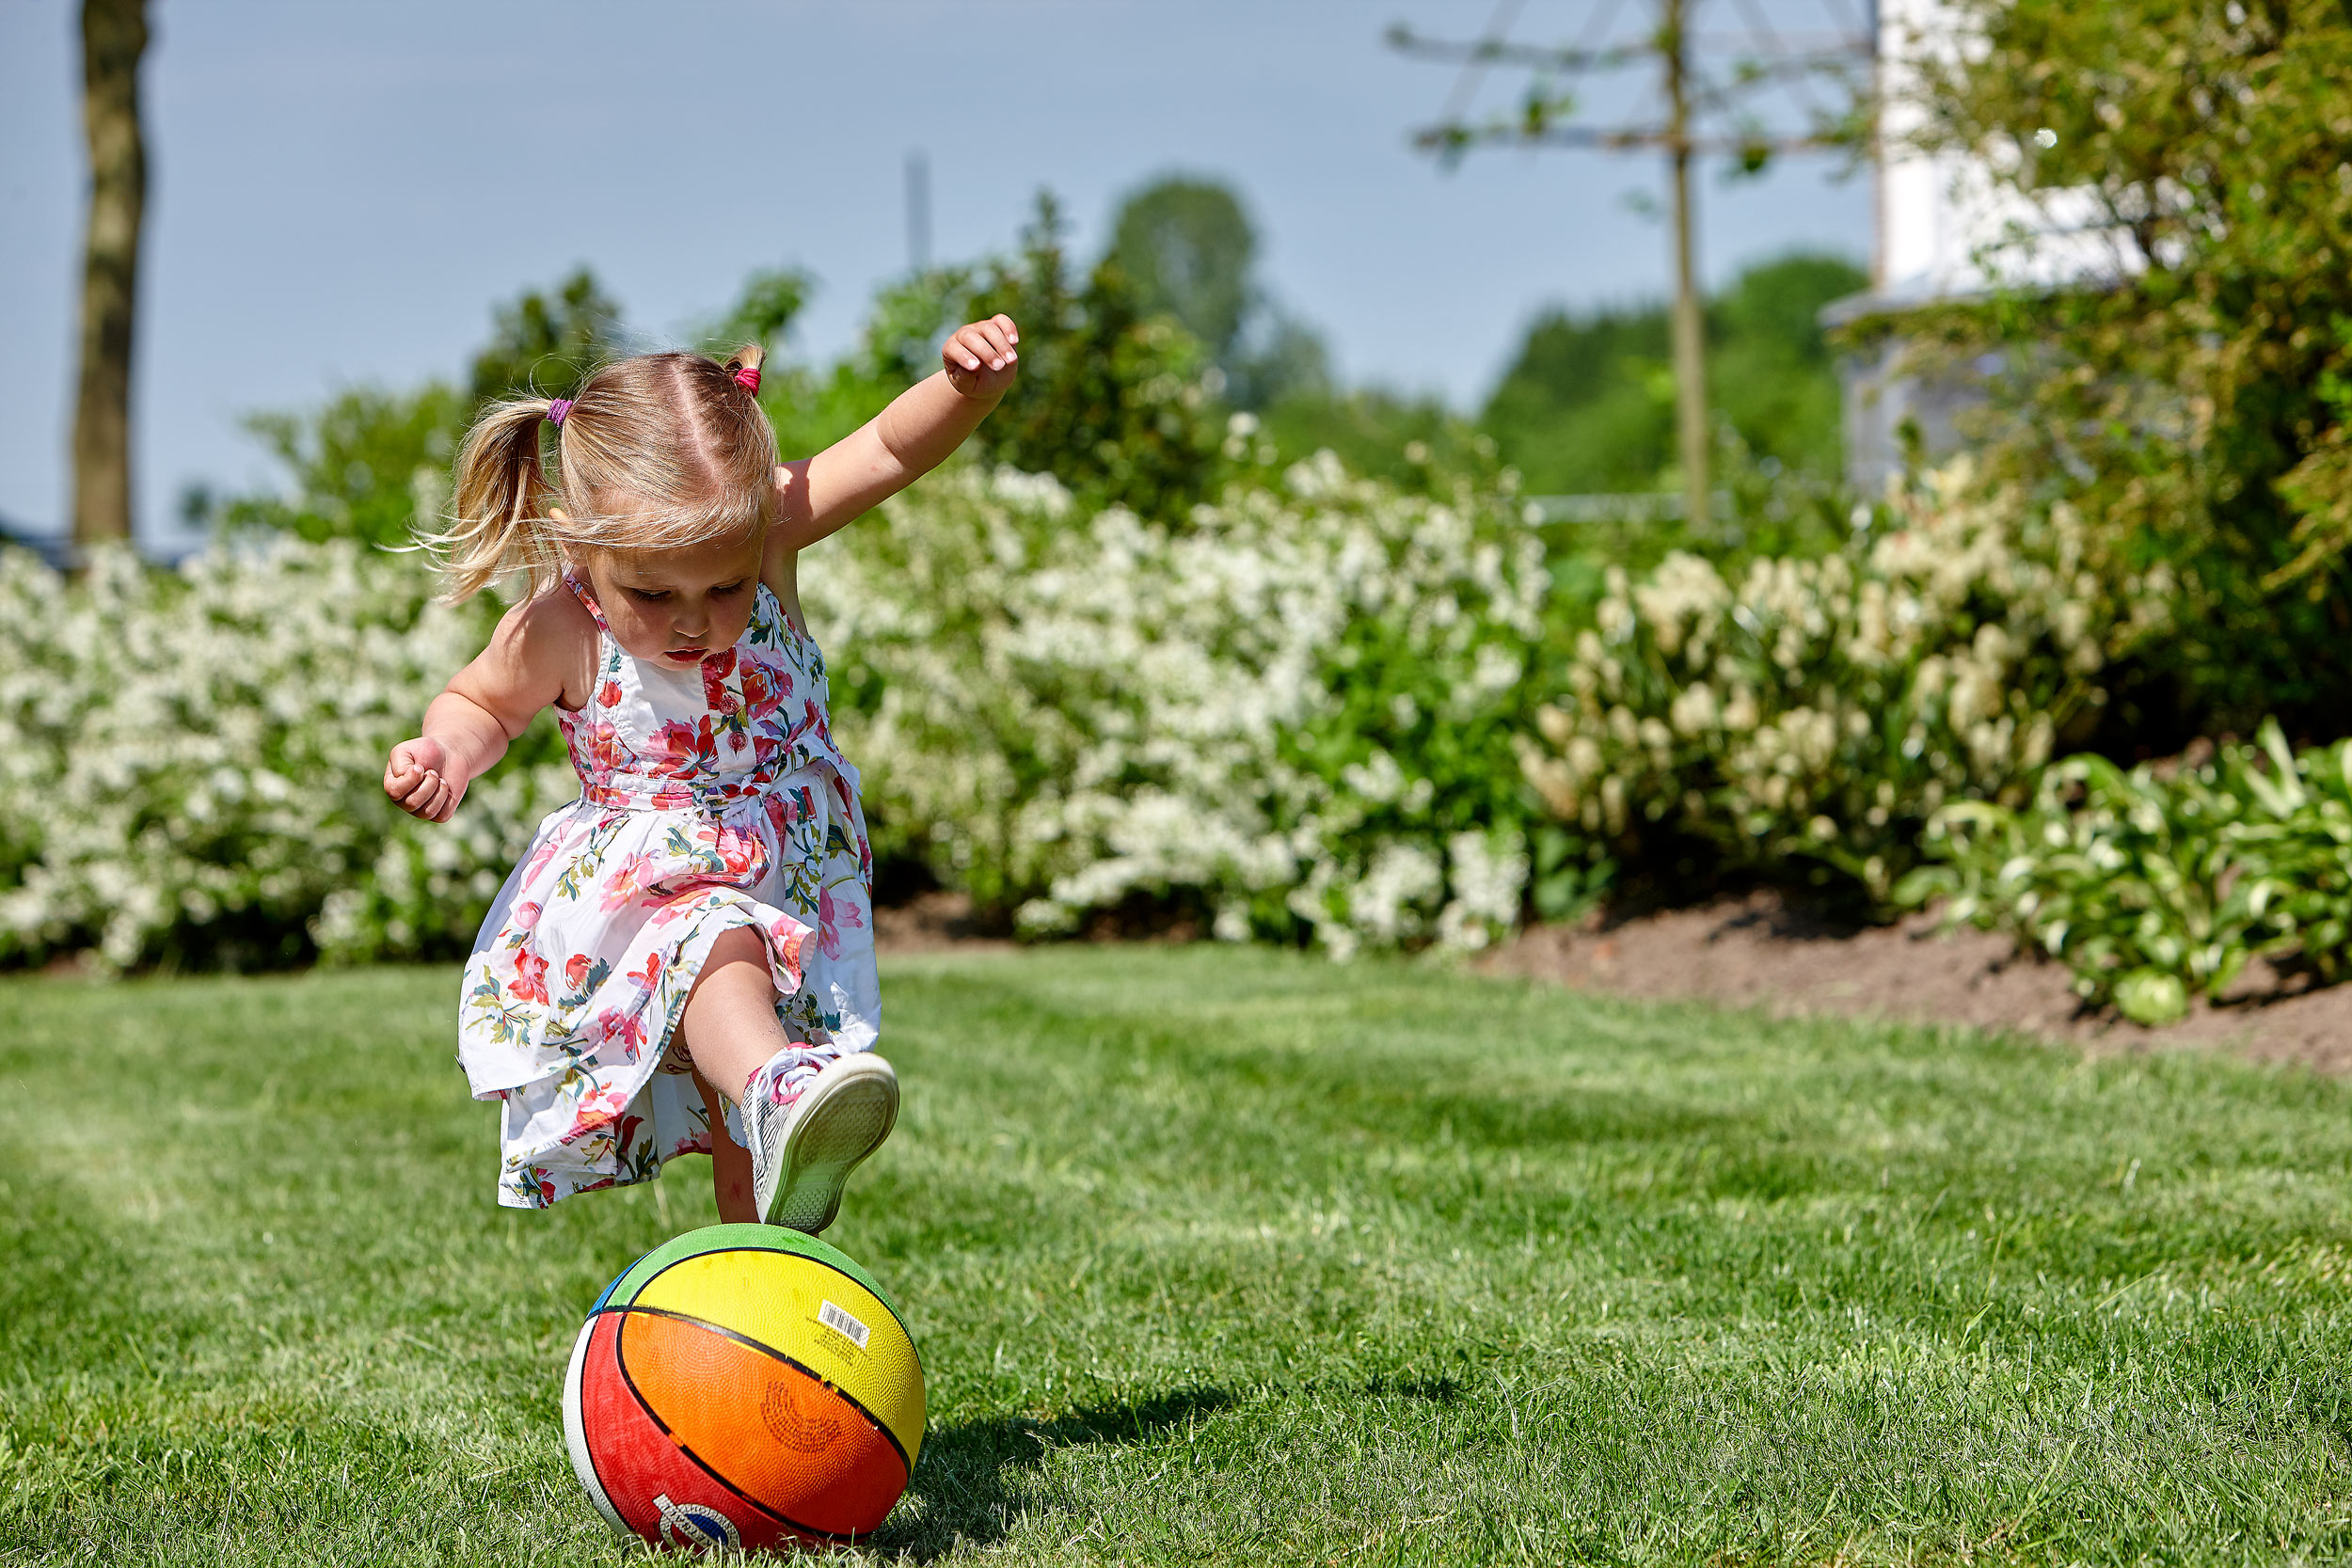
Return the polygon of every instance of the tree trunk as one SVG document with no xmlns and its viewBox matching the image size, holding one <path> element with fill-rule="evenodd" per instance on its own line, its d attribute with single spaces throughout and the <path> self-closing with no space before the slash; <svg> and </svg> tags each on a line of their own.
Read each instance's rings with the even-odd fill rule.
<svg viewBox="0 0 2352 1568">
<path fill-rule="evenodd" d="M 129 434 L 129 400 L 139 241 L 146 183 L 145 152 L 139 117 L 137 70 L 149 38 L 146 0 L 84 0 L 85 125 L 91 172 L 81 318 L 79 388 L 73 437 L 74 488 L 73 538 L 77 548 L 132 535 Z"/>
<path fill-rule="evenodd" d="M 1659 45 L 1664 59 L 1670 120 L 1666 141 L 1671 162 L 1673 234 L 1676 291 L 1671 318 L 1673 360 L 1677 397 L 1677 431 L 1687 524 L 1694 530 L 1706 526 L 1710 502 L 1709 439 L 1705 380 L 1704 324 L 1694 270 L 1694 215 L 1690 187 L 1692 150 L 1687 82 L 1688 12 L 1685 0 L 1662 0 Z"/>
</svg>

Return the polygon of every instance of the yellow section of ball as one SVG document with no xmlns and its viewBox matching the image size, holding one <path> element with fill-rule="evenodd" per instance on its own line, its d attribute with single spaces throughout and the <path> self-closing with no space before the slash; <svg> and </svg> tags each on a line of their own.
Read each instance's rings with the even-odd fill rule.
<svg viewBox="0 0 2352 1568">
<path fill-rule="evenodd" d="M 803 1366 L 872 1414 L 898 1440 L 912 1472 L 923 1437 L 925 1400 L 921 1365 L 911 1339 L 886 1304 L 848 1275 L 799 1254 L 743 1249 L 701 1254 L 669 1266 L 640 1290 L 629 1305 L 689 1317 L 741 1336 Z"/>
</svg>

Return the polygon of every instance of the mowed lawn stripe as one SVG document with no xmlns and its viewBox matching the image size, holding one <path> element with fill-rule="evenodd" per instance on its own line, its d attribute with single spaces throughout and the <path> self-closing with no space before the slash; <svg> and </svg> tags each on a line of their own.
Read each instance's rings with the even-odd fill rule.
<svg viewBox="0 0 2352 1568">
<path fill-rule="evenodd" d="M 2352 1543 L 2344 1381 L 2352 1141 L 2341 1085 L 2215 1056 L 2106 1060 L 1966 1035 L 1610 1003 L 1397 962 L 1340 967 L 1292 955 L 1202 946 L 898 958 L 886 964 L 887 1048 L 909 1085 L 898 1135 L 862 1175 L 833 1239 L 875 1270 L 905 1309 L 930 1372 L 932 1438 L 877 1553 L 1041 1560 L 1898 1561 L 1925 1558 L 2201 1561 L 2342 1555 Z M 469 1102 L 451 1055 L 449 971 L 388 970 L 286 977 L 0 985 L 0 1085 L 19 1137 L 1 1177 L 0 1561 L 586 1561 L 620 1560 L 568 1477 L 555 1409 L 563 1354 L 594 1291 L 644 1247 L 712 1217 L 702 1161 L 653 1184 L 519 1215 L 492 1208 L 493 1111 Z"/>
</svg>

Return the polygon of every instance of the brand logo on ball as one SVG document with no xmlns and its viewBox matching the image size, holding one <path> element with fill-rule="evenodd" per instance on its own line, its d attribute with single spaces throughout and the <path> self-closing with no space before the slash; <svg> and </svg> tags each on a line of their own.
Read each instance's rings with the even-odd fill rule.
<svg viewBox="0 0 2352 1568">
<path fill-rule="evenodd" d="M 673 1546 L 741 1548 L 740 1537 L 734 1524 L 723 1513 L 703 1504 L 675 1504 L 665 1493 L 653 1498 L 660 1518 L 660 1534 L 664 1544 Z"/>
</svg>

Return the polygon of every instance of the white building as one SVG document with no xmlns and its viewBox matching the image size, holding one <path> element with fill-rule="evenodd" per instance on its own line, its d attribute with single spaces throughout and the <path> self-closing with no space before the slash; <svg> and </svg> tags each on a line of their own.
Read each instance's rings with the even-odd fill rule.
<svg viewBox="0 0 2352 1568">
<path fill-rule="evenodd" d="M 2026 158 L 2056 145 L 2056 133 L 2038 129 L 2024 146 L 1990 149 L 1984 157 L 1921 153 L 1913 145 L 1925 116 L 1909 100 L 1919 58 L 1949 55 L 1962 45 L 1945 0 L 1882 0 L 1877 8 L 1877 41 L 1883 100 L 1876 178 L 1877 230 L 1871 292 L 1832 304 L 1822 314 L 1823 325 L 1836 326 L 1942 300 L 1979 296 L 2001 287 L 2061 288 L 2122 275 L 2141 265 L 2127 236 L 2112 225 L 2094 193 L 2083 189 L 2051 191 L 2031 199 L 1991 181 L 1992 159 Z M 1923 375 L 1902 364 L 1907 347 L 1898 332 L 1844 359 L 1846 466 L 1849 481 L 1863 494 L 1875 494 L 1901 466 L 1906 424 L 1915 424 L 1920 444 L 1931 458 L 1959 445 L 1955 416 L 1983 399 L 1984 377 L 2001 369 L 1995 357 Z"/>
</svg>

